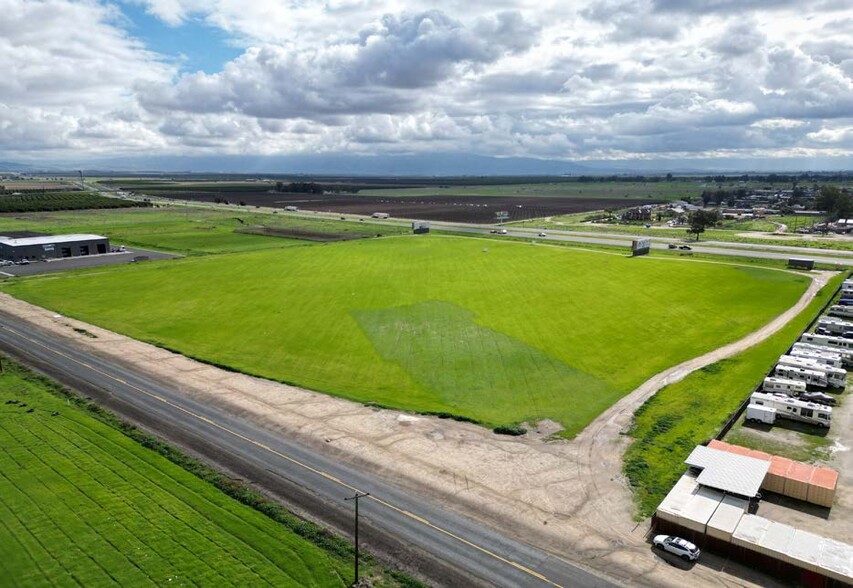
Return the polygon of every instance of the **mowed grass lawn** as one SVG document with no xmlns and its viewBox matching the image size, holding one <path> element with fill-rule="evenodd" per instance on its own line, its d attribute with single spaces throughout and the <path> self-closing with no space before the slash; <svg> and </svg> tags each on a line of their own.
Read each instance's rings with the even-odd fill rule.
<svg viewBox="0 0 853 588">
<path fill-rule="evenodd" d="M 3 586 L 288 586 L 347 587 L 352 577 L 350 562 L 328 553 L 259 512 L 241 504 L 155 452 L 146 448 L 74 405 L 47 391 L 42 382 L 7 361 L 5 373 L 0 374 L 0 517 L 0 570 Z"/>
<path fill-rule="evenodd" d="M 159 262 L 141 265 L 6 281 L 0 288 L 38 305 L 197 357 L 258 375 L 365 402 L 414 411 L 441 411 L 471 418 L 491 426 L 549 418 L 562 422 L 567 437 L 575 434 L 612 403 L 658 371 L 742 337 L 793 305 L 808 285 L 808 278 L 779 271 L 704 263 L 636 258 L 557 247 L 431 235 L 346 242 Z"/>
</svg>

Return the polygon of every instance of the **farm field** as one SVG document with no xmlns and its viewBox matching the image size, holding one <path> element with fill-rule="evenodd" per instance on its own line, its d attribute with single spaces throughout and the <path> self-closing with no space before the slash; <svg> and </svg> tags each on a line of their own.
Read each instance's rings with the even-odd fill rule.
<svg viewBox="0 0 853 588">
<path fill-rule="evenodd" d="M 203 257 L 3 282 L 0 289 L 34 303 L 220 365 L 360 401 L 412 411 L 447 412 L 493 426 L 550 418 L 561 422 L 570 438 L 608 406 L 656 372 L 744 336 L 793 305 L 808 285 L 805 277 L 772 270 L 672 260 L 641 259 L 565 248 L 432 235 L 368 240 Z"/>
<path fill-rule="evenodd" d="M 661 200 L 616 199 L 563 196 L 511 196 L 455 195 L 435 194 L 420 197 L 385 195 L 277 193 L 265 191 L 258 192 L 172 191 L 162 193 L 148 190 L 145 194 L 183 200 L 202 202 L 213 202 L 224 201 L 232 204 L 242 202 L 248 205 L 281 208 L 296 205 L 300 210 L 326 212 L 348 215 L 370 215 L 376 212 L 387 212 L 393 217 L 455 222 L 494 223 L 497 211 L 507 211 L 510 220 L 518 220 L 593 210 L 605 207 L 627 207 L 654 202 Z"/>
<path fill-rule="evenodd" d="M 840 274 L 822 288 L 807 308 L 785 327 L 763 342 L 730 358 L 708 366 L 689 375 L 681 381 L 661 389 L 637 411 L 629 434 L 634 440 L 624 456 L 624 470 L 634 494 L 640 519 L 651 514 L 685 470 L 683 461 L 696 445 L 707 441 L 715 436 L 729 416 L 763 379 L 767 372 L 803 331 L 837 289 L 844 276 Z M 727 441 L 738 442 L 727 437 Z"/>
<path fill-rule="evenodd" d="M 246 585 L 347 587 L 352 579 L 351 560 L 320 548 L 279 523 L 223 494 L 220 490 L 130 438 L 76 404 L 49 390 L 57 386 L 5 359 L 0 381 L 0 504 L 0 564 L 6 586 L 78 585 L 83 586 Z"/>
<path fill-rule="evenodd" d="M 147 207 L 148 203 L 130 201 L 104 197 L 99 195 L 86 192 L 55 192 L 49 193 L 0 194 L 0 213 L 31 212 L 65 210 Z"/>
<path fill-rule="evenodd" d="M 232 211 L 207 210 L 189 207 L 169 207 L 153 209 L 89 210 L 82 212 L 65 212 L 0 215 L 0 235 L 4 231 L 34 231 L 52 233 L 95 233 L 107 236 L 116 243 L 192 255 L 196 254 L 225 253 L 308 244 L 308 241 L 235 232 L 250 226 L 258 225 L 362 236 L 376 236 L 377 226 L 337 222 L 333 220 L 305 219 L 256 213 L 244 208 Z M 380 230 L 385 234 L 397 234 L 409 231 L 404 227 L 383 226 Z"/>
</svg>

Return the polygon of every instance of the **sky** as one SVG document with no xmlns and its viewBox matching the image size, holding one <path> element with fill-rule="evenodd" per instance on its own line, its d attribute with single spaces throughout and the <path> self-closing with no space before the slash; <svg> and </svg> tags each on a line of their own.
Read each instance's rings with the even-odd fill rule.
<svg viewBox="0 0 853 588">
<path fill-rule="evenodd" d="M 759 158 L 824 162 L 853 156 L 853 3 L 846 0 L 431 0 L 212 0 L 36 1 L 0 0 L 0 161 L 89 161 L 120 157 L 256 157 L 341 154 L 366 156 L 452 154 L 572 161 L 685 160 Z"/>
</svg>

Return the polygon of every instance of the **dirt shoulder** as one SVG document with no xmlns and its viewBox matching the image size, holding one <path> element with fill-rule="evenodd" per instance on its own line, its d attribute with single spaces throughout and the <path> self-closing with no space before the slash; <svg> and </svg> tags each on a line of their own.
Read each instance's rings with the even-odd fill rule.
<svg viewBox="0 0 853 588">
<path fill-rule="evenodd" d="M 542 442 L 543 435 L 520 438 L 503 437 L 475 425 L 375 408 L 286 385 L 225 371 L 29 304 L 0 293 L 0 302 L 7 311 L 89 348 L 111 361 L 132 365 L 196 399 L 212 403 L 288 437 L 317 448 L 343 462 L 367 469 L 430 500 L 498 529 L 525 542 L 535 544 L 633 585 L 682 586 L 687 581 L 696 586 L 767 586 L 767 580 L 748 570 L 710 556 L 689 571 L 672 566 L 653 553 L 643 538 L 648 527 L 632 522 L 633 506 L 630 492 L 621 475 L 621 457 L 628 440 L 622 435 L 635 409 L 662 386 L 680 379 L 695 370 L 748 348 L 779 330 L 808 304 L 830 274 L 815 274 L 812 285 L 796 305 L 764 327 L 737 342 L 658 374 L 615 404 L 572 441 Z"/>
</svg>

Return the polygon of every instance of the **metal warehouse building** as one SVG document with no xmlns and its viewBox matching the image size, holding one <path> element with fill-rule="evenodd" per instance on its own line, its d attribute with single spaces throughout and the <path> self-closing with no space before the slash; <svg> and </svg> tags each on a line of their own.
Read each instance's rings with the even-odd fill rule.
<svg viewBox="0 0 853 588">
<path fill-rule="evenodd" d="M 103 236 L 88 234 L 73 234 L 71 235 L 53 235 L 19 238 L 13 238 L 0 235 L 0 259 L 19 261 L 23 259 L 34 260 L 83 256 L 109 253 L 110 249 L 109 239 Z"/>
</svg>

